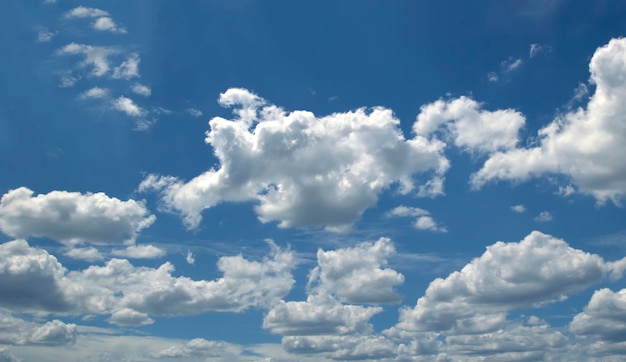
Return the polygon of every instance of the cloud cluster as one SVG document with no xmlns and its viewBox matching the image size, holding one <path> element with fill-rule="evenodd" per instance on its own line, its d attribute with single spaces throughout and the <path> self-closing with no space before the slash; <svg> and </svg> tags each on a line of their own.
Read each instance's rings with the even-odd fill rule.
<svg viewBox="0 0 626 362">
<path fill-rule="evenodd" d="M 415 221 L 413 225 L 416 229 L 423 230 L 427 230 L 435 232 L 445 233 L 447 232 L 447 228 L 438 224 L 428 211 L 420 208 L 414 207 L 409 207 L 402 205 L 400 205 L 386 213 L 388 217 L 416 217 Z"/>
<path fill-rule="evenodd" d="M 219 104 L 235 108 L 236 117 L 230 120 L 218 117 L 211 119 L 205 142 L 212 147 L 220 167 L 211 169 L 187 182 L 171 177 L 149 175 L 139 187 L 140 191 L 155 189 L 161 190 L 165 209 L 182 213 L 186 226 L 196 228 L 201 220 L 201 211 L 225 201 L 256 201 L 255 211 L 262 222 L 278 221 L 280 227 L 307 227 L 324 226 L 332 230 L 347 230 L 366 209 L 375 205 L 379 193 L 397 183 L 401 193 L 420 192 L 423 196 L 442 194 L 441 180 L 449 164 L 443 153 L 444 144 L 437 140 L 430 140 L 418 135 L 406 141 L 399 128 L 399 122 L 388 109 L 378 107 L 371 110 L 362 109 L 319 117 L 308 111 L 296 111 L 288 113 L 247 90 L 233 88 L 220 95 Z M 424 178 L 417 189 L 414 184 L 419 174 Z"/>
<path fill-rule="evenodd" d="M 141 230 L 151 225 L 156 219 L 146 208 L 142 202 L 131 200 L 124 201 L 107 196 L 103 193 L 87 194 L 63 191 L 53 191 L 47 194 L 40 194 L 35 196 L 33 191 L 24 187 L 8 191 L 0 200 L 0 231 L 14 238 L 24 238 L 33 236 L 50 238 L 70 246 L 83 243 L 88 243 L 98 245 L 109 245 L 134 243 L 135 238 Z"/>
<path fill-rule="evenodd" d="M 152 323 L 148 315 L 187 315 L 213 311 L 229 311 L 238 312 L 251 307 L 267 307 L 277 302 L 288 293 L 294 283 L 291 272 L 295 264 L 292 252 L 272 246 L 272 254 L 261 261 L 250 261 L 240 255 L 219 258 L 217 267 L 224 276 L 215 280 L 195 280 L 182 276 L 173 276 L 174 267 L 168 261 L 157 268 L 137 267 L 124 259 L 111 259 L 102 266 L 93 265 L 83 271 L 69 271 L 45 250 L 32 247 L 24 240 L 15 240 L 0 245 L 0 305 L 14 312 L 70 314 L 111 314 L 110 323 L 121 325 L 140 325 Z"/>
<path fill-rule="evenodd" d="M 600 256 L 572 248 L 564 241 L 539 232 L 533 232 L 518 243 L 510 243 L 498 242 L 488 247 L 482 256 L 473 260 L 460 271 L 452 273 L 445 279 L 435 279 L 428 287 L 424 296 L 420 298 L 414 308 L 405 308 L 401 310 L 398 324 L 389 330 L 388 334 L 401 337 L 409 337 L 420 332 L 432 332 L 450 331 L 467 333 L 488 332 L 497 330 L 504 324 L 506 313 L 512 309 L 535 307 L 547 303 L 563 300 L 569 295 L 583 290 L 604 278 L 611 267 Z"/>
</svg>

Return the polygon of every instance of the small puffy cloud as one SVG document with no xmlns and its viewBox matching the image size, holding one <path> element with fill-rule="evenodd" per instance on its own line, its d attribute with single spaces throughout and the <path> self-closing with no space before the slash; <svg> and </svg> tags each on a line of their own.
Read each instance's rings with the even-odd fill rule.
<svg viewBox="0 0 626 362">
<path fill-rule="evenodd" d="M 95 30 L 102 31 L 106 31 L 114 33 L 118 33 L 122 34 L 127 33 L 126 28 L 120 27 L 114 22 L 112 18 L 105 16 L 98 18 L 92 25 Z"/>
<path fill-rule="evenodd" d="M 524 213 L 526 211 L 526 207 L 524 205 L 520 204 L 512 206 L 511 205 L 511 210 L 517 213 Z"/>
<path fill-rule="evenodd" d="M 83 260 L 91 262 L 99 261 L 104 259 L 103 255 L 94 247 L 89 247 L 85 248 L 73 248 L 67 251 L 64 255 L 65 255 L 73 259 Z"/>
<path fill-rule="evenodd" d="M 391 110 L 379 107 L 369 110 L 364 108 L 319 118 L 309 111 L 286 112 L 247 90 L 234 88 L 220 95 L 219 104 L 234 108 L 235 118 L 230 120 L 218 117 L 211 119 L 205 142 L 213 147 L 220 166 L 211 169 L 187 182 L 169 177 L 165 179 L 157 175 L 149 175 L 139 187 L 140 191 L 161 189 L 164 208 L 182 214 L 186 227 L 195 228 L 201 222 L 201 211 L 226 201 L 256 201 L 255 210 L 261 222 L 278 221 L 280 227 L 315 227 L 322 226 L 335 231 L 345 230 L 358 220 L 365 210 L 375 205 L 379 193 L 399 183 L 401 193 L 407 194 L 415 190 L 414 182 L 423 182 L 419 189 L 431 180 L 433 185 L 439 185 L 450 164 L 443 154 L 444 144 L 438 140 L 430 140 L 419 135 L 409 140 L 405 139 Z M 423 194 L 433 195 L 442 192 L 439 187 L 424 188 Z"/>
<path fill-rule="evenodd" d="M 110 64 L 109 57 L 118 52 L 116 49 L 109 47 L 85 45 L 84 44 L 70 43 L 63 47 L 56 52 L 60 55 L 83 55 L 84 59 L 79 65 L 82 67 L 92 66 L 92 75 L 98 77 L 104 76 L 110 69 Z"/>
<path fill-rule="evenodd" d="M 133 85 L 131 89 L 134 93 L 147 97 L 151 95 L 151 89 L 148 87 L 144 85 L 137 83 Z"/>
<path fill-rule="evenodd" d="M 23 238 L 30 236 L 47 237 L 68 245 L 80 244 L 85 242 L 98 245 L 106 245 L 126 243 L 132 243 L 139 232 L 153 223 L 155 218 L 146 208 L 143 203 L 133 200 L 124 201 L 110 197 L 103 193 L 90 193 L 82 194 L 77 192 L 53 191 L 47 194 L 41 194 L 34 196 L 33 190 L 23 187 L 6 192 L 0 201 L 0 231 L 12 237 Z"/>
<path fill-rule="evenodd" d="M 505 321 L 505 313 L 511 309 L 532 307 L 565 299 L 570 294 L 578 292 L 603 279 L 609 267 L 600 256 L 571 248 L 565 241 L 537 232 L 533 232 L 518 243 L 510 243 L 498 242 L 488 247 L 482 256 L 473 260 L 460 271 L 454 272 L 444 279 L 439 278 L 430 283 L 424 296 L 418 299 L 416 306 L 411 309 L 405 308 L 401 310 L 399 324 L 386 332 L 393 336 L 408 337 L 420 332 L 457 330 L 466 333 L 486 333 L 497 330 Z"/>
<path fill-rule="evenodd" d="M 146 115 L 146 111 L 142 108 L 137 105 L 132 99 L 122 96 L 120 96 L 111 103 L 114 109 L 122 112 L 129 116 L 134 117 L 141 117 Z"/>
<path fill-rule="evenodd" d="M 416 133 L 427 136 L 435 132 L 440 131 L 458 147 L 473 152 L 487 153 L 515 148 L 518 142 L 518 135 L 525 122 L 525 118 L 518 112 L 512 109 L 492 111 L 484 110 L 481 104 L 467 97 L 463 96 L 456 99 L 446 101 L 440 100 L 422 106 L 413 128 Z"/>
<path fill-rule="evenodd" d="M 371 333 L 372 327 L 368 322 L 372 316 L 381 312 L 382 307 L 366 307 L 358 305 L 345 305 L 338 302 L 332 297 L 324 295 L 310 295 L 306 301 L 281 302 L 273 307 L 264 318 L 263 327 L 274 333 L 284 335 L 340 335 L 360 333 Z"/>
<path fill-rule="evenodd" d="M 388 258 L 395 254 L 395 249 L 390 239 L 381 237 L 378 241 L 361 243 L 353 247 L 327 251 L 321 249 L 317 250 L 317 258 L 318 266 L 311 271 L 309 282 L 309 288 L 317 294 L 335 296 L 341 301 L 351 303 L 390 303 L 400 301 L 401 297 L 393 289 L 404 282 L 404 276 L 391 268 L 386 268 Z"/>
<path fill-rule="evenodd" d="M 110 93 L 109 89 L 97 87 L 94 87 L 80 94 L 79 98 L 84 99 L 99 99 L 106 98 L 108 97 Z"/>
<path fill-rule="evenodd" d="M 195 108 L 187 108 L 185 111 L 185 112 L 193 117 L 200 117 L 204 114 L 199 109 Z"/>
<path fill-rule="evenodd" d="M 166 255 L 166 251 L 155 246 L 151 245 L 131 245 L 124 249 L 115 249 L 110 253 L 115 256 L 122 257 L 138 259 L 155 259 L 160 258 Z"/>
<path fill-rule="evenodd" d="M 113 73 L 111 77 L 115 79 L 123 79 L 127 80 L 132 78 L 139 77 L 139 67 L 140 59 L 138 53 L 133 53 L 124 61 L 118 66 L 114 68 Z"/>
<path fill-rule="evenodd" d="M 77 334 L 76 324 L 66 324 L 58 320 L 53 320 L 35 329 L 30 337 L 30 343 L 36 344 L 57 345 L 73 344 L 76 342 Z"/>
<path fill-rule="evenodd" d="M 60 83 L 57 87 L 64 88 L 70 88 L 74 86 L 81 78 L 79 75 L 75 75 L 70 72 L 66 72 L 61 78 Z"/>
<path fill-rule="evenodd" d="M 437 223 L 427 210 L 414 207 L 408 207 L 401 205 L 389 211 L 386 215 L 389 217 L 409 217 L 407 216 L 417 217 L 413 225 L 416 228 L 420 230 L 427 230 L 435 232 L 441 232 L 443 233 L 448 232 L 446 228 L 437 224 Z"/>
<path fill-rule="evenodd" d="M 66 18 L 93 18 L 107 16 L 110 14 L 108 12 L 97 8 L 92 8 L 81 6 L 79 6 L 67 12 L 64 16 Z"/>
<path fill-rule="evenodd" d="M 541 212 L 540 212 L 538 216 L 534 218 L 535 221 L 540 222 L 548 222 L 553 220 L 553 216 L 549 211 L 545 211 L 545 210 Z"/>
<path fill-rule="evenodd" d="M 195 263 L 195 257 L 191 250 L 188 250 L 186 256 L 186 262 L 191 265 L 194 265 Z"/>
<path fill-rule="evenodd" d="M 584 109 L 580 108 L 564 114 L 539 131 L 536 146 L 528 148 L 513 148 L 493 153 L 478 172 L 472 175 L 471 184 L 478 189 L 490 181 L 507 180 L 519 182 L 547 174 L 560 174 L 566 177 L 567 184 L 573 184 L 580 193 L 592 195 L 600 204 L 610 200 L 618 205 L 626 192 L 626 166 L 622 156 L 623 146 L 626 142 L 626 130 L 623 126 L 623 115 L 626 111 L 626 103 L 622 101 L 626 96 L 626 82 L 622 81 L 626 75 L 626 38 L 613 39 L 606 45 L 597 49 L 590 62 L 591 81 L 597 88 Z"/>
<path fill-rule="evenodd" d="M 448 229 L 437 224 L 437 223 L 431 216 L 421 216 L 417 218 L 414 224 L 414 227 L 420 230 L 426 230 L 435 232 L 446 233 Z"/>
<path fill-rule="evenodd" d="M 139 326 L 148 325 L 154 323 L 154 320 L 149 317 L 148 314 L 139 312 L 129 308 L 122 308 L 122 309 L 115 311 L 108 320 L 110 324 L 114 324 L 120 326 Z"/>
</svg>

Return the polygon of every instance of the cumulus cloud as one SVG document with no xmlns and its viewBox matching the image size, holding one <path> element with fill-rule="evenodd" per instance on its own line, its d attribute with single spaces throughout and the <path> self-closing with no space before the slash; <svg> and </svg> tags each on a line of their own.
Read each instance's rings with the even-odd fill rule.
<svg viewBox="0 0 626 362">
<path fill-rule="evenodd" d="M 378 194 L 396 184 L 400 185 L 400 192 L 406 194 L 415 191 L 414 182 L 423 182 L 418 188 L 425 195 L 442 194 L 441 188 L 425 186 L 440 184 L 449 164 L 443 153 L 444 144 L 438 140 L 430 140 L 418 135 L 406 141 L 399 128 L 399 120 L 394 117 L 391 110 L 379 107 L 369 110 L 364 108 L 319 118 L 309 111 L 286 112 L 245 89 L 230 89 L 220 95 L 219 104 L 234 108 L 235 118 L 230 120 L 218 117 L 211 119 L 206 141 L 213 148 L 220 167 L 211 169 L 187 182 L 173 178 L 150 175 L 140 184 L 139 191 L 161 189 L 164 209 L 181 213 L 188 228 L 196 228 L 201 220 L 201 211 L 226 201 L 256 201 L 255 211 L 262 222 L 279 221 L 279 227 L 309 227 L 324 226 L 331 230 L 345 230 L 358 220 L 363 212 L 376 203 Z"/>
<path fill-rule="evenodd" d="M 354 247 L 327 251 L 319 249 L 317 253 L 318 266 L 311 271 L 309 282 L 309 287 L 317 294 L 336 296 L 340 301 L 351 303 L 387 303 L 398 302 L 402 297 L 393 289 L 404 282 L 404 276 L 391 268 L 385 268 L 389 257 L 395 254 L 395 249 L 390 239 L 386 238 L 381 238 L 374 243 L 368 242 L 362 243 Z"/>
<path fill-rule="evenodd" d="M 115 256 L 122 257 L 138 259 L 153 259 L 160 258 L 166 255 L 166 251 L 155 246 L 151 245 L 131 245 L 124 249 L 115 249 L 110 253 Z"/>
<path fill-rule="evenodd" d="M 594 337 L 594 348 L 599 352 L 605 352 L 617 347 L 626 345 L 626 289 L 614 292 L 606 288 L 595 291 L 584 311 L 575 316 L 569 325 L 569 330 L 573 333 L 580 337 Z"/>
<path fill-rule="evenodd" d="M 140 117 L 145 116 L 147 112 L 142 108 L 137 105 L 132 99 L 122 96 L 120 96 L 111 103 L 114 109 L 122 112 L 129 116 L 134 117 Z"/>
<path fill-rule="evenodd" d="M 626 75 L 626 38 L 612 39 L 607 45 L 597 49 L 590 62 L 589 68 L 591 75 L 590 82 L 596 85 L 595 92 L 584 109 L 580 108 L 564 114 L 539 131 L 537 145 L 529 148 L 513 148 L 497 152 L 491 155 L 480 170 L 471 176 L 471 184 L 477 189 L 489 182 L 500 180 L 523 181 L 546 174 L 559 174 L 564 176 L 576 186 L 579 192 L 591 195 L 600 203 L 610 200 L 618 204 L 626 192 L 626 164 L 621 156 L 626 139 L 626 130 L 623 126 L 623 115 L 626 111 L 626 104 L 622 101 L 626 96 L 626 84 L 623 80 Z"/>
<path fill-rule="evenodd" d="M 221 341 L 211 341 L 201 338 L 195 338 L 184 344 L 173 345 L 159 351 L 152 353 L 151 356 L 157 358 L 200 358 L 221 357 L 219 358 L 234 360 L 241 354 L 241 347 Z"/>
<path fill-rule="evenodd" d="M 32 236 L 47 237 L 68 245 L 80 244 L 85 242 L 98 245 L 105 245 L 127 243 L 133 243 L 135 238 L 141 230 L 151 225 L 155 221 L 155 216 L 150 214 L 142 202 L 131 200 L 123 201 L 102 193 L 90 193 L 82 194 L 77 192 L 53 191 L 47 194 L 40 194 L 35 196 L 33 191 L 25 187 L 21 187 L 7 192 L 0 201 L 0 230 L 11 237 L 22 238 Z"/>
<path fill-rule="evenodd" d="M 73 248 L 67 251 L 64 255 L 65 255 L 73 259 L 85 260 L 90 262 L 99 261 L 104 259 L 103 255 L 94 247 L 89 247 L 85 248 Z"/>
<path fill-rule="evenodd" d="M 83 99 L 97 99 L 106 98 L 108 97 L 110 93 L 109 89 L 97 87 L 94 87 L 90 89 L 81 93 L 79 97 Z"/>
<path fill-rule="evenodd" d="M 610 267 L 600 256 L 572 248 L 564 241 L 536 231 L 530 234 L 521 241 L 508 243 L 498 242 L 488 247 L 482 256 L 473 260 L 460 271 L 454 272 L 444 279 L 439 278 L 430 283 L 424 296 L 418 299 L 417 304 L 413 309 L 405 308 L 401 310 L 399 324 L 386 332 L 391 335 L 407 337 L 419 332 L 456 330 L 466 333 L 479 331 L 485 333 L 494 331 L 501 327 L 505 320 L 506 312 L 516 308 L 536 307 L 543 304 L 565 299 L 568 295 L 578 292 L 603 279 Z"/>
<path fill-rule="evenodd" d="M 42 249 L 31 247 L 23 239 L 0 244 L 0 305 L 12 311 L 31 313 L 88 314 L 111 315 L 110 322 L 121 325 L 137 324 L 142 325 L 151 323 L 150 315 L 187 315 L 213 311 L 226 311 L 239 312 L 251 307 L 268 307 L 277 303 L 288 293 L 294 283 L 291 272 L 295 264 L 293 253 L 272 245 L 272 253 L 260 261 L 247 260 L 240 255 L 219 258 L 217 266 L 223 276 L 215 280 L 195 280 L 182 276 L 173 276 L 174 268 L 171 263 L 164 263 L 159 268 L 136 267 L 124 259 L 111 259 L 102 266 L 91 266 L 84 270 L 67 271 L 54 256 Z"/>
<path fill-rule="evenodd" d="M 387 217 L 405 217 L 409 216 L 416 217 L 416 219 L 413 225 L 416 228 L 420 230 L 430 230 L 428 231 L 447 233 L 447 228 L 438 224 L 430 214 L 429 212 L 423 209 L 418 208 L 414 207 L 408 207 L 401 205 L 387 212 Z"/>
<path fill-rule="evenodd" d="M 133 85 L 131 89 L 134 93 L 147 97 L 151 95 L 151 89 L 148 87 L 144 85 L 137 83 Z"/>
<path fill-rule="evenodd" d="M 359 333 L 372 333 L 372 327 L 368 322 L 372 316 L 381 312 L 382 307 L 366 307 L 358 305 L 345 305 L 340 303 L 335 299 L 327 295 L 310 295 L 306 301 L 281 302 L 273 307 L 264 318 L 263 327 L 274 333 L 284 335 L 339 335 Z"/>
<path fill-rule="evenodd" d="M 66 324 L 59 320 L 55 320 L 49 321 L 43 324 L 39 324 L 18 318 L 0 310 L 0 344 L 25 345 L 33 344 L 55 346 L 75 344 L 77 336 L 77 329 L 75 324 Z"/>
<path fill-rule="evenodd" d="M 188 250 L 186 256 L 186 262 L 191 265 L 194 265 L 195 263 L 195 257 L 191 250 Z"/>
<path fill-rule="evenodd" d="M 459 98 L 446 101 L 440 100 L 422 106 L 413 128 L 416 133 L 427 136 L 439 131 L 443 133 L 444 137 L 451 140 L 456 146 L 471 152 L 487 153 L 514 148 L 518 144 L 518 132 L 524 125 L 525 119 L 521 113 L 511 109 L 493 111 L 483 110 L 481 104 L 467 97 L 463 96 Z"/>
<path fill-rule="evenodd" d="M 511 206 L 511 210 L 517 213 L 524 213 L 526 211 L 526 207 L 524 205 L 521 204 L 517 205 Z"/>
<path fill-rule="evenodd" d="M 365 360 L 369 361 L 395 357 L 396 347 L 392 342 L 381 336 L 366 335 L 360 336 L 351 335 L 341 336 L 326 335 L 322 336 L 291 336 L 283 337 L 282 342 L 283 348 L 290 353 L 306 355 L 315 354 L 327 357 L 333 360 L 339 360 L 343 361 L 352 360 Z"/>
<path fill-rule="evenodd" d="M 114 33 L 118 33 L 122 34 L 127 33 L 126 28 L 120 27 L 114 22 L 112 18 L 105 16 L 98 18 L 92 25 L 95 30 L 102 31 L 106 31 Z"/>
<path fill-rule="evenodd" d="M 77 6 L 79 7 L 74 8 L 67 12 L 64 16 L 66 18 L 93 18 L 97 17 L 108 16 L 109 14 L 108 12 L 97 8 L 90 8 L 82 6 Z"/>
</svg>

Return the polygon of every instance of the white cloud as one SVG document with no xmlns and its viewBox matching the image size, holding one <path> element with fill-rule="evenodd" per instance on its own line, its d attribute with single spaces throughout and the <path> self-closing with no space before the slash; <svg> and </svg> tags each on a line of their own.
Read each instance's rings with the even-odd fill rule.
<svg viewBox="0 0 626 362">
<path fill-rule="evenodd" d="M 109 57 L 119 51 L 111 47 L 93 46 L 75 43 L 71 43 L 58 50 L 58 54 L 63 55 L 84 55 L 84 59 L 80 64 L 81 67 L 92 66 L 92 75 L 98 77 L 104 76 L 110 70 Z"/>
<path fill-rule="evenodd" d="M 199 109 L 193 108 L 187 108 L 185 111 L 185 112 L 194 117 L 200 117 L 204 114 Z"/>
<path fill-rule="evenodd" d="M 151 95 L 151 89 L 148 87 L 144 85 L 137 83 L 133 85 L 131 89 L 134 93 L 147 97 Z"/>
<path fill-rule="evenodd" d="M 444 137 L 451 139 L 457 147 L 472 152 L 481 152 L 485 153 L 511 149 L 517 145 L 519 130 L 523 127 L 525 120 L 522 114 L 512 109 L 492 111 L 483 110 L 481 104 L 469 98 L 463 96 L 449 101 L 440 100 L 422 106 L 413 128 L 416 133 L 427 136 L 439 131 L 443 132 Z"/>
<path fill-rule="evenodd" d="M 85 248 L 73 248 L 67 251 L 64 255 L 65 255 L 73 259 L 85 260 L 90 262 L 99 261 L 104 259 L 103 255 L 94 247 L 89 247 Z"/>
<path fill-rule="evenodd" d="M 138 259 L 155 259 L 160 258 L 166 255 L 166 251 L 152 245 L 131 245 L 124 249 L 114 249 L 111 253 L 112 255 L 122 257 Z"/>
<path fill-rule="evenodd" d="M 263 322 L 263 327 L 274 333 L 284 335 L 340 335 L 360 333 L 372 333 L 372 327 L 368 322 L 372 316 L 381 312 L 382 307 L 366 307 L 358 305 L 345 305 L 338 302 L 332 297 L 324 295 L 310 295 L 306 301 L 281 302 L 268 311 Z"/>
<path fill-rule="evenodd" d="M 108 196 L 103 193 L 89 193 L 83 194 L 75 192 L 59 191 L 53 191 L 47 194 L 41 194 L 34 196 L 33 190 L 23 187 L 5 193 L 0 201 L 0 230 L 7 235 L 18 238 L 22 238 L 30 236 L 47 237 L 68 245 L 73 245 L 86 242 L 98 245 L 105 245 L 127 243 L 132 243 L 139 232 L 154 222 L 155 216 L 150 214 L 142 202 L 131 200 L 123 201 Z"/>
<path fill-rule="evenodd" d="M 549 211 L 545 211 L 545 210 L 541 212 L 540 212 L 538 216 L 534 218 L 535 221 L 542 222 L 548 222 L 553 220 L 553 216 Z"/>
<path fill-rule="evenodd" d="M 153 322 L 148 315 L 186 315 L 220 311 L 240 312 L 251 307 L 266 308 L 279 302 L 290 290 L 294 282 L 291 272 L 295 264 L 293 253 L 272 246 L 272 253 L 260 261 L 251 261 L 239 256 L 220 257 L 217 267 L 223 276 L 215 280 L 193 280 L 184 276 L 173 276 L 174 268 L 170 263 L 164 263 L 159 268 L 135 267 L 125 259 L 111 259 L 102 266 L 93 266 L 81 271 L 68 271 L 54 257 L 44 250 L 31 247 L 23 239 L 0 244 L 0 305 L 11 311 L 27 313 L 51 313 L 77 315 L 91 314 L 102 315 L 111 314 L 109 322 L 120 325 L 143 325 Z"/>
<path fill-rule="evenodd" d="M 423 209 L 418 208 L 414 207 L 408 207 L 401 205 L 386 213 L 388 217 L 403 217 L 412 216 L 417 217 L 413 225 L 416 228 L 420 230 L 429 230 L 429 231 L 446 233 L 447 229 L 443 226 L 438 225 L 438 224 L 430 214 L 429 212 Z"/>
<path fill-rule="evenodd" d="M 139 77 L 139 69 L 138 69 L 140 61 L 139 55 L 137 53 L 133 53 L 123 62 L 119 66 L 115 67 L 113 71 L 112 78 L 117 79 L 123 79 L 127 80 L 132 78 Z"/>
<path fill-rule="evenodd" d="M 600 256 L 573 249 L 565 241 L 537 232 L 533 232 L 521 241 L 508 243 L 498 242 L 488 247 L 482 256 L 473 260 L 460 271 L 452 273 L 445 279 L 435 279 L 428 287 L 424 296 L 419 299 L 415 308 L 401 310 L 399 324 L 387 331 L 390 335 L 407 337 L 419 332 L 456 330 L 465 333 L 475 332 L 486 333 L 496 331 L 505 321 L 505 313 L 511 309 L 533 307 L 555 301 L 563 300 L 570 294 L 578 292 L 603 279 L 609 268 Z"/>
<path fill-rule="evenodd" d="M 74 8 L 68 12 L 63 16 L 66 18 L 93 18 L 97 17 L 108 16 L 109 14 L 108 12 L 97 8 L 90 8 L 82 6 L 77 6 L 79 7 Z"/>
<path fill-rule="evenodd" d="M 390 239 L 381 237 L 376 243 L 367 242 L 359 244 L 354 247 L 327 251 L 319 249 L 317 255 L 318 266 L 311 271 L 309 282 L 309 286 L 315 294 L 336 296 L 340 301 L 351 303 L 388 303 L 400 301 L 401 297 L 393 289 L 404 282 L 404 276 L 391 268 L 385 268 L 388 258 L 395 254 L 395 249 Z"/>
<path fill-rule="evenodd" d="M 79 98 L 86 99 L 99 99 L 106 98 L 108 97 L 110 93 L 109 89 L 97 87 L 94 87 L 82 93 L 79 97 Z"/>
<path fill-rule="evenodd" d="M 416 228 L 420 230 L 426 230 L 436 232 L 446 233 L 448 229 L 444 227 L 437 224 L 437 222 L 430 216 L 422 216 L 417 218 L 416 222 L 414 224 L 415 228 Z"/>
<path fill-rule="evenodd" d="M 113 108 L 126 114 L 132 117 L 141 117 L 146 115 L 146 111 L 142 108 L 137 105 L 132 99 L 122 96 L 120 96 L 112 102 Z"/>
<path fill-rule="evenodd" d="M 225 201 L 256 201 L 255 211 L 262 222 L 279 221 L 279 227 L 307 227 L 324 226 L 332 230 L 347 230 L 366 209 L 375 205 L 379 193 L 399 182 L 401 192 L 406 194 L 414 190 L 415 175 L 421 174 L 441 180 L 449 165 L 443 153 L 444 144 L 437 140 L 429 140 L 418 135 L 406 141 L 399 128 L 399 122 L 388 109 L 376 108 L 368 112 L 365 108 L 319 118 L 307 111 L 286 112 L 244 89 L 230 89 L 220 96 L 219 103 L 224 106 L 235 106 L 236 119 L 231 120 L 215 117 L 209 122 L 210 128 L 205 141 L 212 146 L 220 164 L 218 169 L 211 169 L 187 182 L 175 179 L 149 175 L 139 187 L 140 191 L 155 189 L 167 183 L 161 194 L 165 209 L 182 213 L 186 227 L 196 228 L 201 220 L 201 211 Z M 431 194 L 441 190 L 433 188 Z"/>
<path fill-rule="evenodd" d="M 122 34 L 127 33 L 126 28 L 120 27 L 114 22 L 112 18 L 105 16 L 98 18 L 92 25 L 95 30 L 102 31 L 106 31 L 114 33 L 118 33 Z"/>
<path fill-rule="evenodd" d="M 517 213 L 524 213 L 526 211 L 526 207 L 524 205 L 521 204 L 517 205 L 511 206 L 511 210 Z"/>
<path fill-rule="evenodd" d="M 325 335 L 321 336 L 291 336 L 283 337 L 282 342 L 283 348 L 288 352 L 295 354 L 325 356 L 333 360 L 339 360 L 343 361 L 354 360 L 363 360 L 367 361 L 380 360 L 384 360 L 394 357 L 396 351 L 396 347 L 392 342 L 381 336 L 364 335 L 360 336 L 356 335 L 337 336 L 331 335 Z"/>
<path fill-rule="evenodd" d="M 139 326 L 153 324 L 154 320 L 149 317 L 148 314 L 139 312 L 132 309 L 127 308 L 123 308 L 112 313 L 110 318 L 108 319 L 109 323 L 114 324 L 120 326 Z"/>
<path fill-rule="evenodd" d="M 23 345 L 33 345 L 31 344 L 54 346 L 73 344 L 76 342 L 77 334 L 77 329 L 75 324 L 66 324 L 59 320 L 55 320 L 49 321 L 43 324 L 39 324 L 18 318 L 0 310 L 0 344 Z"/>
<path fill-rule="evenodd" d="M 183 345 L 173 345 L 151 354 L 152 357 L 159 358 L 191 358 L 189 357 L 201 358 L 220 357 L 220 360 L 236 360 L 241 353 L 241 347 L 220 341 L 211 341 L 201 338 L 195 338 Z"/>
<path fill-rule="evenodd" d="M 195 263 L 195 259 L 194 254 L 190 251 L 192 250 L 188 250 L 187 253 L 186 258 L 186 262 L 191 265 L 194 265 Z"/>
<path fill-rule="evenodd" d="M 626 113 L 626 103 L 622 101 L 626 96 L 626 82 L 621 81 L 626 75 L 626 38 L 612 39 L 607 45 L 597 49 L 590 62 L 591 82 L 597 86 L 585 109 L 580 108 L 559 117 L 539 131 L 538 145 L 530 148 L 516 148 L 494 153 L 490 157 L 479 171 L 472 175 L 471 182 L 476 189 L 491 181 L 502 180 L 523 181 L 546 174 L 561 174 L 567 177 L 577 188 L 579 192 L 592 195 L 600 204 L 610 200 L 617 204 L 626 192 L 626 164 L 621 156 L 626 139 L 626 130 L 623 126 L 622 114 Z"/>
<path fill-rule="evenodd" d="M 502 62 L 501 65 L 504 72 L 510 72 L 520 67 L 523 63 L 522 59 L 521 58 L 515 59 L 511 58 L 507 60 Z"/>
<path fill-rule="evenodd" d="M 595 291 L 584 311 L 575 316 L 569 325 L 569 330 L 578 336 L 583 337 L 594 337 L 594 348 L 600 350 L 605 350 L 597 352 L 606 352 L 617 345 L 626 343 L 626 288 L 614 293 L 609 289 L 606 288 Z"/>
</svg>

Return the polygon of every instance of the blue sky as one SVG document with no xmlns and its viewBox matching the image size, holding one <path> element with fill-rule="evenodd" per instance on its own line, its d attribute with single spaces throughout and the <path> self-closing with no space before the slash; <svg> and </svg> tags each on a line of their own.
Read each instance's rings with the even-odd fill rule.
<svg viewBox="0 0 626 362">
<path fill-rule="evenodd" d="M 0 80 L 0 277 L 0 361 L 68 360 L 73 361 L 327 361 L 338 360 L 423 361 L 622 360 L 626 351 L 626 216 L 623 206 L 626 193 L 626 38 L 626 1 L 441 1 L 436 3 L 364 1 L 126 1 L 14 0 L 0 3 Z"/>
</svg>

